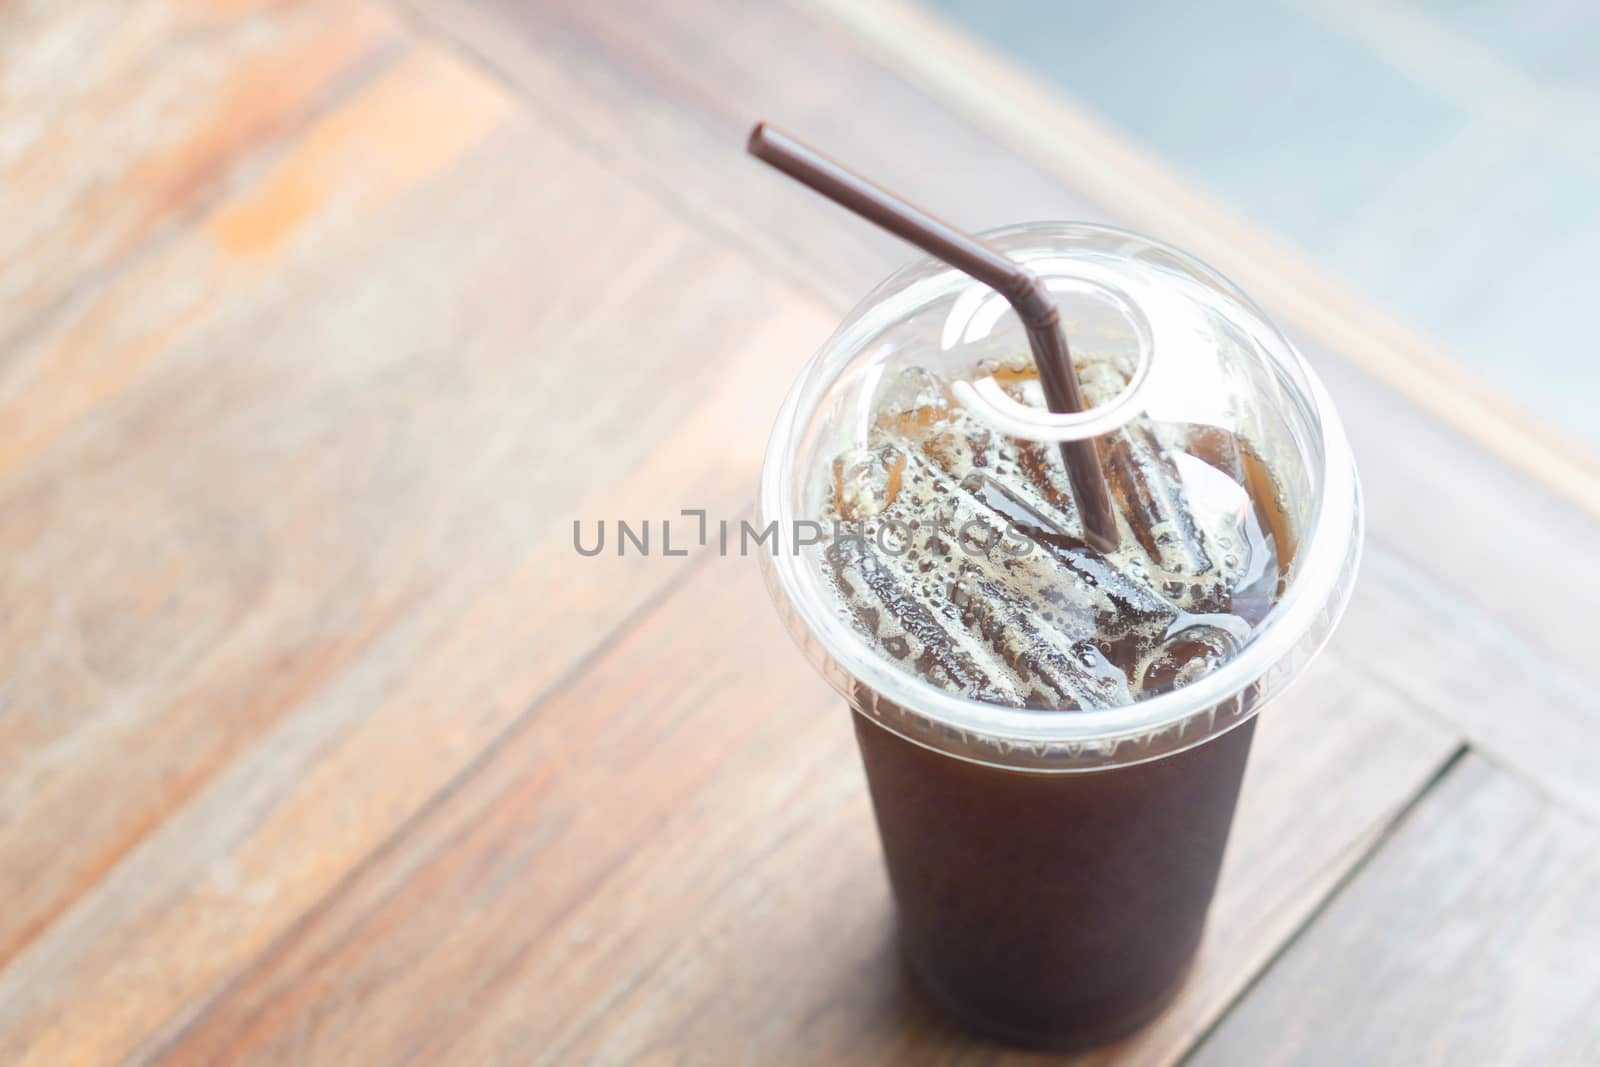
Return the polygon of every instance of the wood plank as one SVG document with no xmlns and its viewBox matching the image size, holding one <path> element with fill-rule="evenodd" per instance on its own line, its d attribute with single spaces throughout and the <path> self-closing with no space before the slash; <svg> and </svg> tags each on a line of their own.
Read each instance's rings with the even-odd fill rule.
<svg viewBox="0 0 1600 1067">
<path fill-rule="evenodd" d="M 332 258 L 353 238 L 369 237 L 395 200 L 446 170 L 510 109 L 499 94 L 464 92 L 460 109 L 412 90 L 415 71 L 400 62 L 401 51 L 388 45 L 382 70 L 361 82 L 335 111 L 296 133 L 292 145 L 276 145 L 271 165 L 251 171 L 246 181 L 206 207 L 194 224 L 151 243 L 137 256 L 139 275 L 130 279 L 110 270 L 83 285 L 0 350 L 0 480 L 47 447 L 81 418 L 141 383 L 162 359 L 223 312 L 244 316 L 277 295 L 273 288 L 284 275 L 314 269 L 317 258 Z M 387 43 L 395 25 L 368 14 Z M 415 140 L 399 140 L 399 124 L 414 121 Z"/>
<path fill-rule="evenodd" d="M 1180 227 L 1155 197 L 1111 196 L 1104 174 L 1083 186 L 1106 200 L 1092 203 L 1075 185 L 1081 174 L 1055 154 L 1022 144 L 1013 130 L 988 134 L 877 62 L 837 23 L 788 4 L 744 5 L 722 0 L 664 7 L 440 0 L 406 0 L 443 33 L 454 34 L 540 107 L 669 199 L 842 310 L 910 254 L 812 195 L 753 169 L 742 151 L 744 129 L 755 116 L 779 120 L 962 225 L 980 228 L 1024 218 L 1088 218 L 1147 228 L 1190 240 L 1252 282 L 1280 261 L 1264 253 L 1263 268 L 1217 255 L 1225 230 Z M 1553 733 L 1600 747 L 1600 661 L 1592 656 L 1587 604 L 1600 602 L 1600 572 L 1570 564 L 1600 538 L 1600 523 L 1577 502 L 1554 493 L 1495 449 L 1463 438 L 1456 426 L 1419 409 L 1411 396 L 1371 377 L 1365 352 L 1359 364 L 1318 340 L 1322 335 L 1354 343 L 1368 334 L 1340 333 L 1273 284 L 1263 292 L 1324 378 L 1339 405 L 1362 467 L 1372 549 L 1398 562 L 1414 595 L 1405 604 L 1409 625 L 1442 635 L 1491 663 L 1505 660 L 1499 635 L 1511 634 L 1526 657 L 1518 677 L 1532 683 L 1536 695 L 1519 702 L 1524 729 L 1504 728 L 1506 685 L 1465 686 L 1456 674 L 1462 658 L 1419 648 L 1384 610 L 1363 610 L 1377 637 L 1345 627 L 1334 641 L 1354 658 L 1380 656 L 1413 679 L 1406 690 L 1506 762 L 1548 779 L 1563 798 L 1600 814 L 1600 780 L 1539 740 Z M 1344 297 L 1327 295 L 1342 322 L 1360 319 Z M 1129 171 L 1130 188 L 1146 188 L 1143 172 Z"/>
<path fill-rule="evenodd" d="M 9 822 L 0 841 L 10 906 L 0 922 L 0 960 L 9 955 L 167 809 L 249 736 L 244 723 L 281 712 L 387 623 L 403 598 L 394 590 L 374 590 L 374 613 L 357 621 L 332 609 L 335 593 L 313 608 L 318 588 L 353 588 L 324 545 L 296 548 L 307 516 L 319 514 L 341 490 L 333 458 L 317 450 L 335 436 L 354 382 L 306 359 L 307 340 L 279 327 L 282 272 L 291 274 L 332 253 L 349 225 L 389 223 L 382 207 L 445 170 L 507 113 L 502 97 L 463 97 L 452 132 L 406 166 L 373 130 L 415 112 L 419 94 L 463 89 L 447 70 L 416 59 L 401 62 L 307 132 L 277 170 L 216 208 L 213 222 L 271 206 L 284 174 L 322 181 L 324 210 L 285 221 L 286 254 L 267 268 L 251 255 L 239 259 L 204 229 L 188 234 L 16 353 L 13 382 L 25 381 L 0 422 L 0 454 L 18 460 L 0 498 L 0 536 L 12 565 L 1 578 L 8 615 L 3 655 L 10 706 L 0 728 Z M 353 302 L 337 319 L 300 295 L 313 324 L 349 331 L 365 310 Z M 114 753 L 125 804 L 107 804 L 100 761 Z M 373 332 L 367 374 L 377 376 L 400 350 Z M 75 854 L 62 858 L 55 828 L 65 822 L 78 829 Z M 192 463 L 195 440 L 204 440 L 214 467 Z M 355 527 L 351 551 L 365 555 L 375 544 Z M 296 608 L 273 598 L 305 581 Z M 327 617 L 292 634 L 307 609 Z M 141 761 L 125 755 L 141 743 L 150 746 Z M 285 611 L 273 644 L 273 610 Z M 326 410 L 305 413 L 316 398 Z M 170 734 L 152 725 L 165 716 Z M 287 573 L 272 572 L 288 556 Z"/>
<path fill-rule="evenodd" d="M 1349 612 L 1332 646 L 1347 659 L 1463 735 L 1466 740 L 1533 781 L 1548 795 L 1594 819 L 1600 819 L 1600 806 L 1592 762 L 1595 700 L 1592 682 L 1578 673 L 1567 659 L 1532 645 L 1524 634 L 1427 578 L 1409 561 L 1383 548 L 1369 551 Z"/>
<path fill-rule="evenodd" d="M 1524 783 L 1476 756 L 1468 756 L 1430 792 L 1390 841 L 1267 973 L 1263 981 L 1205 1042 L 1191 1062 L 1197 1067 L 1239 1064 L 1343 1065 L 1351 1063 L 1462 1064 L 1579 1064 L 1600 1061 L 1596 1008 L 1600 1003 L 1600 908 L 1600 828 L 1563 810 Z"/>
<path fill-rule="evenodd" d="M 845 711 L 782 635 L 751 559 L 714 558 L 625 637 L 535 709 L 483 767 L 366 867 L 179 1035 L 156 1062 L 163 1064 L 262 1063 L 538 1062 L 903 1063 L 994 1061 L 1002 1056 L 940 1025 L 902 989 L 888 936 L 889 907 L 874 830 Z M 1191 987 L 1167 1017 L 1119 1052 L 1131 1062 L 1172 1063 L 1359 856 L 1371 839 L 1455 750 L 1454 738 L 1331 657 L 1263 721 L 1207 942 Z"/>
<path fill-rule="evenodd" d="M 381 7 L 352 0 L 246 0 L 179 3 L 169 0 L 135 0 L 131 2 L 11 5 L 0 28 L 0 104 L 7 117 L 7 135 L 0 139 L 0 182 L 8 219 L 0 242 L 0 353 L 100 286 L 233 190 L 317 115 L 381 70 L 399 44 L 401 28 Z"/>
<path fill-rule="evenodd" d="M 144 362 L 19 456 L 0 497 L 7 711 L 0 723 L 6 818 L 0 829 L 7 966 L 0 973 L 0 1061 L 53 1066 L 138 1060 L 413 815 L 614 627 L 684 573 L 681 559 L 605 559 L 574 569 L 570 520 L 665 515 L 695 505 L 741 514 L 765 432 L 791 371 L 771 353 L 810 349 L 832 317 L 784 292 L 739 254 L 683 224 L 556 133 L 517 116 L 501 92 L 435 49 L 413 49 L 298 138 L 279 160 L 154 255 L 109 284 L 84 315 L 47 330 L 20 359 L 40 369 L 95 349 L 112 368 Z M 309 211 L 278 210 L 307 188 L 324 194 Z M 626 318 L 594 299 L 599 292 L 628 306 Z M 184 279 L 203 279 L 196 313 Z"/>
</svg>

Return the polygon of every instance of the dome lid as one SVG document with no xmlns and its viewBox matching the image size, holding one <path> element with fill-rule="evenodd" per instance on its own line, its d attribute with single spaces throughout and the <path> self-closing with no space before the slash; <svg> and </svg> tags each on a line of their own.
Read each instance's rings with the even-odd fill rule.
<svg viewBox="0 0 1600 1067">
<path fill-rule="evenodd" d="M 1059 308 L 1089 410 L 1067 416 L 1046 411 L 1023 325 L 1002 295 L 938 261 L 923 259 L 892 275 L 851 313 L 797 379 L 775 428 L 762 477 L 761 519 L 778 522 L 781 548 L 763 561 L 775 596 L 811 657 L 851 700 L 904 734 L 972 758 L 1014 763 L 1019 746 L 1047 765 L 1125 759 L 1129 741 L 1157 756 L 1239 722 L 1291 679 L 1327 637 L 1347 598 L 1361 542 L 1359 489 L 1344 434 L 1324 390 L 1302 358 L 1244 295 L 1209 268 L 1178 251 L 1131 233 L 1085 224 L 1043 222 L 990 232 L 984 240 L 1041 275 Z M 1059 442 L 1094 438 L 1117 514 L 1121 544 L 1109 554 L 1088 547 L 1061 458 Z"/>
</svg>

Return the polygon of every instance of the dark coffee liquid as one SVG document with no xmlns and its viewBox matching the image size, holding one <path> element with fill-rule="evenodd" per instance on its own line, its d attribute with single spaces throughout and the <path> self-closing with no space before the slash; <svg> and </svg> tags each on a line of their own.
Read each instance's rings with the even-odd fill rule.
<svg viewBox="0 0 1600 1067">
<path fill-rule="evenodd" d="M 916 745 L 858 713 L 853 716 L 899 911 L 904 953 L 930 997 L 975 1029 L 1012 1043 L 1059 1048 L 1096 1044 L 1125 1034 L 1154 1016 L 1174 994 L 1196 949 L 1215 884 L 1254 727 L 1254 718 L 1199 746 L 1143 764 L 1077 773 L 1026 773 L 972 763 Z"/>
<path fill-rule="evenodd" d="M 949 398 L 943 382 L 913 369 L 891 382 L 865 447 L 841 455 L 834 465 L 828 517 L 922 534 L 903 546 L 839 534 L 825 544 L 820 560 L 841 609 L 886 661 L 947 691 L 991 705 L 1060 716 L 1127 706 L 1190 684 L 1228 662 L 1283 593 L 1292 565 L 1292 531 L 1269 471 L 1245 443 L 1217 426 L 1135 422 L 1102 437 L 1099 444 L 1123 539 L 1117 551 L 1103 555 L 1086 544 L 1057 449 L 993 434 Z M 1215 885 L 1253 730 L 1253 719 L 1189 749 L 1134 765 L 1034 773 L 979 764 L 911 742 L 858 712 L 854 718 L 901 919 L 905 956 L 934 1000 L 975 1028 L 1010 1042 L 1053 1047 L 1092 1045 L 1124 1034 L 1152 1017 L 1174 994 L 1197 946 Z M 1017 398 L 1026 401 L 1037 385 L 1026 367 L 1005 379 Z M 997 531 L 1022 529 L 1032 538 L 1029 552 L 1009 551 Z M 996 531 L 973 552 L 961 539 L 974 531 Z"/>
</svg>

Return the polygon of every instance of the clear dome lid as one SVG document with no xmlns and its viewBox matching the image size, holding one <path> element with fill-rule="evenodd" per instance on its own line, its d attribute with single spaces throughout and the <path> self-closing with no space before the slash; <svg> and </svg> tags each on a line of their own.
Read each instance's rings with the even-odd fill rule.
<svg viewBox="0 0 1600 1067">
<path fill-rule="evenodd" d="M 1040 769 L 1077 769 L 1146 759 L 1186 747 L 1244 720 L 1292 679 L 1326 639 L 1348 596 L 1360 549 L 1360 492 L 1343 430 L 1320 382 L 1288 342 L 1238 289 L 1193 258 L 1140 236 L 1083 223 L 1015 226 L 983 235 L 989 244 L 1039 273 L 1057 302 L 1089 410 L 1071 416 L 1047 412 L 1022 324 L 1002 294 L 937 261 L 923 259 L 894 274 L 857 307 L 800 374 L 777 421 L 762 477 L 760 517 L 779 526 L 779 550 L 762 559 L 774 597 L 810 657 L 857 708 L 912 739 L 972 760 Z M 1117 515 L 1121 546 L 1106 554 L 1087 546 L 1060 455 L 1060 441 L 1094 439 Z"/>
</svg>

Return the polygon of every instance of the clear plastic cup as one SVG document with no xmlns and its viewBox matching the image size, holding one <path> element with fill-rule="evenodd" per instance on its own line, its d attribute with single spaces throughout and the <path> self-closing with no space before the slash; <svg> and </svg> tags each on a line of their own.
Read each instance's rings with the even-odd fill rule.
<svg viewBox="0 0 1600 1067">
<path fill-rule="evenodd" d="M 1027 353 L 1024 331 L 1000 296 L 939 262 L 922 259 L 891 276 L 854 310 L 800 374 L 778 417 L 764 465 L 758 512 L 780 532 L 776 552 L 761 557 L 770 591 L 793 637 L 851 707 L 898 908 L 902 947 L 911 969 L 931 998 L 974 1029 L 1023 1046 L 1076 1047 L 1111 1040 L 1150 1020 L 1175 994 L 1197 947 L 1223 853 L 1257 712 L 1300 674 L 1331 633 L 1349 597 L 1362 542 L 1360 491 L 1350 449 L 1327 394 L 1303 359 L 1246 297 L 1212 270 L 1177 250 L 1131 233 L 1086 224 L 1040 223 L 995 230 L 984 239 L 1042 274 L 1057 299 L 1094 408 L 1082 416 L 1056 416 L 1020 405 L 982 371 Z M 827 538 L 814 545 L 836 459 L 859 447 L 886 399 L 929 375 L 961 381 L 955 401 L 1006 437 L 1043 441 L 1180 427 L 1194 439 L 1193 458 L 1171 457 L 1173 468 L 1214 483 L 1218 460 L 1204 443 L 1222 434 L 1251 469 L 1220 462 L 1253 497 L 1272 496 L 1276 598 L 1215 669 L 1132 703 L 1075 710 L 1039 710 L 975 697 L 894 660 L 848 615 L 827 578 Z M 1218 557 L 1221 537 L 1196 546 Z M 1093 367 L 1121 369 L 1097 381 Z"/>
</svg>

